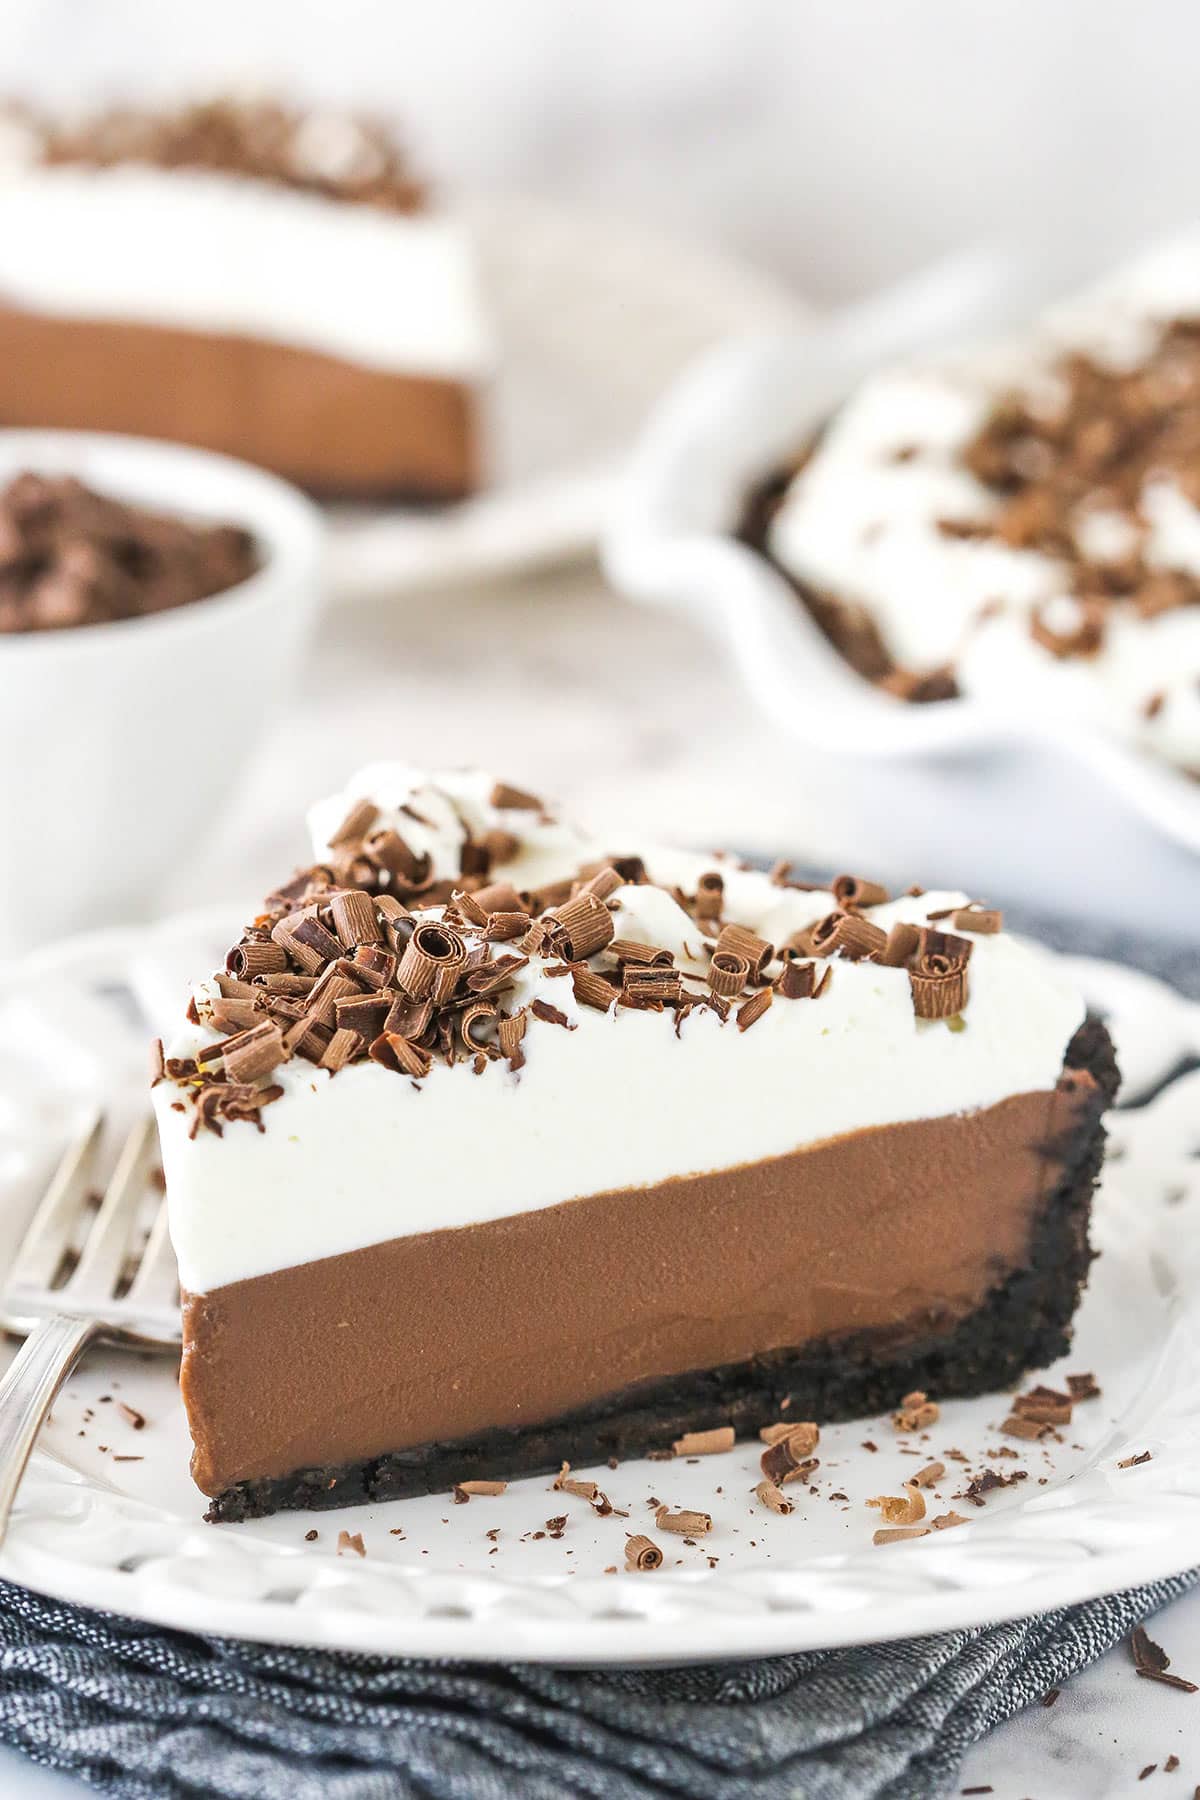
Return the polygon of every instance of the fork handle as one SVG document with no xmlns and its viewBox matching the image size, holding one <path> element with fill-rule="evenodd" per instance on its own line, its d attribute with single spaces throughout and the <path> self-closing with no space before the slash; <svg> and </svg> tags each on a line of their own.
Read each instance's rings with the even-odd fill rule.
<svg viewBox="0 0 1200 1800">
<path fill-rule="evenodd" d="M 16 1495 L 37 1436 L 59 1390 L 87 1345 L 100 1335 L 99 1326 L 92 1320 L 58 1314 L 39 1323 L 26 1339 L 0 1384 L 0 1546 L 4 1541 Z"/>
</svg>

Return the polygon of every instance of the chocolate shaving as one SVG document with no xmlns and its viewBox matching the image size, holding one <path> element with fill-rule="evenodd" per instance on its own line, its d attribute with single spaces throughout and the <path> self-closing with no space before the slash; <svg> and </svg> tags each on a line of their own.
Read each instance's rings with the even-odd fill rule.
<svg viewBox="0 0 1200 1800">
<path fill-rule="evenodd" d="M 932 1486 L 945 1475 L 945 1464 L 939 1461 L 935 1461 L 925 1466 L 916 1473 L 913 1479 L 918 1486 L 926 1488 Z"/>
<path fill-rule="evenodd" d="M 905 1492 L 903 1496 L 882 1495 L 866 1500 L 867 1506 L 878 1509 L 886 1525 L 893 1526 L 913 1526 L 925 1518 L 926 1506 L 924 1497 L 915 1481 L 904 1482 Z"/>
<path fill-rule="evenodd" d="M 773 989 L 768 987 L 760 990 L 744 1001 L 735 1014 L 739 1031 L 746 1031 L 769 1009 L 773 1000 Z"/>
<path fill-rule="evenodd" d="M 880 1546 L 912 1539 L 921 1538 L 929 1534 L 929 1527 L 923 1526 L 916 1528 L 880 1528 L 874 1532 L 872 1541 L 874 1545 Z"/>
<path fill-rule="evenodd" d="M 508 1483 L 502 1480 L 471 1479 L 453 1484 L 455 1497 L 461 1494 L 465 1501 L 473 1496 L 486 1497 L 495 1497 L 505 1494 Z"/>
<path fill-rule="evenodd" d="M 365 1557 L 366 1553 L 363 1537 L 361 1533 L 352 1533 L 344 1529 L 339 1531 L 337 1543 L 337 1554 L 341 1555 L 346 1550 L 352 1551 L 360 1557 Z"/>
<path fill-rule="evenodd" d="M 759 1501 L 773 1512 L 783 1515 L 791 1514 L 795 1511 L 794 1503 L 770 1480 L 764 1477 L 755 1487 L 754 1492 Z"/>
<path fill-rule="evenodd" d="M 1073 1400 L 1079 1402 L 1100 1397 L 1101 1391 L 1092 1373 L 1087 1372 L 1066 1376 L 1066 1386 Z"/>
<path fill-rule="evenodd" d="M 267 1076 L 287 1057 L 282 1034 L 277 1024 L 265 1021 L 227 1041 L 223 1057 L 225 1071 L 231 1082 L 253 1083 Z"/>
<path fill-rule="evenodd" d="M 622 967 L 622 982 L 621 999 L 623 1004 L 636 1006 L 657 1003 L 675 1003 L 682 998 L 681 976 L 679 970 L 654 964 L 647 965 L 627 964 Z"/>
<path fill-rule="evenodd" d="M 489 804 L 499 810 L 532 810 L 540 813 L 545 810 L 543 801 L 537 797 L 508 783 L 497 781 L 493 787 L 489 799 Z"/>
<path fill-rule="evenodd" d="M 712 1519 L 709 1513 L 684 1509 L 672 1513 L 665 1505 L 660 1505 L 656 1511 L 655 1520 L 658 1529 L 687 1537 L 705 1536 L 712 1528 Z"/>
<path fill-rule="evenodd" d="M 370 1058 L 385 1067 L 402 1072 L 416 1079 L 422 1078 L 428 1074 L 432 1065 L 432 1055 L 398 1033 L 393 1032 L 382 1034 L 371 1043 L 369 1049 Z"/>
<path fill-rule="evenodd" d="M 693 906 L 694 917 L 698 920 L 719 920 L 722 912 L 724 900 L 724 883 L 722 875 L 714 870 L 700 875 L 697 884 L 697 890 Z"/>
<path fill-rule="evenodd" d="M 763 1475 L 780 1488 L 794 1480 L 807 1481 L 818 1463 L 811 1455 L 819 1436 L 816 1426 L 810 1423 L 799 1423 L 796 1427 L 769 1444 L 760 1457 L 760 1467 Z"/>
<path fill-rule="evenodd" d="M 756 979 L 760 978 L 767 964 L 774 956 L 774 948 L 770 943 L 745 927 L 735 924 L 727 924 L 722 929 L 716 943 L 716 952 L 726 952 L 747 962 L 752 976 Z"/>
<path fill-rule="evenodd" d="M 849 961 L 877 960 L 887 945 L 887 935 L 881 927 L 854 912 L 829 915 L 830 921 L 821 922 L 823 926 L 829 924 L 829 929 L 818 940 L 822 955 L 830 955 L 836 952 Z"/>
<path fill-rule="evenodd" d="M 709 985 L 714 993 L 731 998 L 742 994 L 750 977 L 750 965 L 747 959 L 728 950 L 717 949 L 712 956 L 708 972 Z"/>
<path fill-rule="evenodd" d="M 916 1390 L 903 1397 L 899 1408 L 892 1416 L 892 1423 L 895 1431 L 906 1433 L 922 1430 L 936 1422 L 940 1415 L 938 1404 L 929 1400 L 924 1391 Z"/>
<path fill-rule="evenodd" d="M 621 965 L 670 967 L 674 961 L 670 951 L 631 940 L 616 938 L 611 941 L 608 947 L 610 953 L 615 956 Z"/>
<path fill-rule="evenodd" d="M 250 940 L 234 948 L 229 954 L 227 966 L 231 973 L 247 981 L 264 974 L 286 971 L 288 964 L 288 952 L 282 945 L 273 941 Z"/>
<path fill-rule="evenodd" d="M 968 1519 L 952 1510 L 946 1513 L 932 1517 L 931 1523 L 934 1530 L 939 1531 L 966 1524 Z"/>
<path fill-rule="evenodd" d="M 618 990 L 602 975 L 582 965 L 571 970 L 574 996 L 580 1004 L 601 1011 L 607 1011 L 613 1006 L 617 998 Z"/>
<path fill-rule="evenodd" d="M 966 966 L 971 952 L 970 941 L 926 928 L 921 934 L 920 944 L 908 970 L 914 1010 L 918 1018 L 929 1020 L 953 1018 L 962 1012 L 967 1000 Z"/>
<path fill-rule="evenodd" d="M 334 1074 L 346 1065 L 362 1042 L 358 1034 L 352 1030 L 340 1028 L 335 1031 L 328 1044 L 324 1047 L 320 1060 L 320 1066 Z"/>
<path fill-rule="evenodd" d="M 732 1449 L 735 1441 L 735 1434 L 733 1426 L 723 1426 L 702 1431 L 689 1432 L 674 1441 L 671 1448 L 674 1456 L 697 1456 L 723 1453 Z"/>
<path fill-rule="evenodd" d="M 345 948 L 352 949 L 360 945 L 375 944 L 381 940 L 382 932 L 372 899 L 360 890 L 346 890 L 335 895 L 330 904 L 334 927 L 339 942 Z"/>
<path fill-rule="evenodd" d="M 985 908 L 973 904 L 968 907 L 953 910 L 950 914 L 950 920 L 956 931 L 969 931 L 979 934 L 992 935 L 1001 932 L 1003 928 L 1003 914 L 998 910 Z"/>
<path fill-rule="evenodd" d="M 516 1014 L 501 1020 L 498 1027 L 498 1043 L 501 1054 L 508 1062 L 511 1072 L 516 1072 L 524 1065 L 524 1056 L 521 1046 L 527 1026 L 527 1012 L 523 1009 Z"/>
<path fill-rule="evenodd" d="M 832 969 L 827 965 L 822 968 L 819 979 L 815 962 L 800 960 L 788 951 L 776 989 L 782 997 L 788 999 L 816 998 L 821 994 L 831 979 Z"/>
<path fill-rule="evenodd" d="M 554 920 L 551 943 L 555 951 L 569 961 L 581 961 L 601 950 L 613 940 L 615 931 L 612 915 L 602 901 L 593 894 L 582 892 L 556 909 L 552 916 Z"/>
<path fill-rule="evenodd" d="M 834 878 L 830 890 L 840 906 L 847 910 L 885 903 L 889 897 L 888 890 L 878 884 L 852 874 L 842 874 Z"/>
<path fill-rule="evenodd" d="M 576 1029 L 564 1012 L 538 996 L 530 1002 L 529 1010 L 537 1019 L 571 1030 Z"/>
<path fill-rule="evenodd" d="M 400 986 L 415 999 L 431 993 L 440 981 L 450 976 L 455 981 L 466 966 L 467 956 L 465 943 L 456 931 L 442 923 L 427 921 L 416 926 L 400 960 L 397 976 Z"/>
<path fill-rule="evenodd" d="M 1152 1459 L 1152 1454 L 1149 1450 L 1118 1460 L 1117 1467 L 1123 1469 L 1144 1465 Z"/>
<path fill-rule="evenodd" d="M 626 1570 L 638 1572 L 650 1572 L 659 1569 L 663 1562 L 663 1552 L 650 1538 L 642 1534 L 630 1534 L 626 1541 Z"/>
<path fill-rule="evenodd" d="M 888 967 L 905 967 L 919 947 L 921 933 L 917 926 L 906 922 L 896 922 L 890 928 L 884 948 L 875 959 L 882 965 Z"/>
</svg>

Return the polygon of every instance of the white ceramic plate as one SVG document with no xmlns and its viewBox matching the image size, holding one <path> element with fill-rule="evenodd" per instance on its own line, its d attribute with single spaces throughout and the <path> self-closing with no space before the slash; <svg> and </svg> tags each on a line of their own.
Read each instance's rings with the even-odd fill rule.
<svg viewBox="0 0 1200 1800">
<path fill-rule="evenodd" d="M 0 1574 L 44 1592 L 182 1629 L 381 1653 L 594 1664 L 694 1660 L 785 1652 L 967 1626 L 1071 1602 L 1187 1567 L 1200 1541 L 1200 1071 L 1112 1120 L 1114 1163 L 1099 1203 L 1095 1236 L 1101 1248 L 1070 1357 L 1060 1371 L 1093 1369 L 1104 1397 L 1078 1408 L 1060 1443 L 1015 1445 L 998 1434 L 1005 1397 L 949 1403 L 928 1435 L 910 1441 L 882 1418 L 824 1429 L 813 1491 L 797 1493 L 795 1514 L 777 1518 L 755 1504 L 756 1447 L 698 1461 L 639 1461 L 595 1472 L 625 1518 L 600 1517 L 541 1478 L 514 1482 L 502 1497 L 455 1506 L 446 1495 L 325 1514 L 286 1514 L 241 1526 L 208 1527 L 187 1473 L 187 1438 L 172 1367 L 124 1353 L 101 1354 L 66 1386 L 23 1486 Z M 213 964 L 231 923 L 209 915 L 176 920 L 150 933 L 111 931 L 43 951 L 0 974 L 0 1253 L 5 1253 L 72 1113 L 89 1095 L 140 1105 L 147 1024 L 173 1015 L 186 973 Z M 1200 1050 L 1200 1009 L 1147 978 L 1100 963 L 1080 963 L 1081 980 L 1110 1017 L 1135 1090 L 1148 1091 L 1181 1056 Z M 933 1459 L 948 1466 L 930 1497 L 930 1513 L 959 1510 L 970 1523 L 911 1543 L 874 1548 L 868 1497 L 889 1492 Z M 655 1530 L 650 1497 L 712 1512 L 713 1533 L 693 1545 Z M 666 1549 L 666 1566 L 650 1576 L 618 1572 L 629 1529 L 649 1531 Z M 968 1475 L 988 1467 L 1028 1476 L 977 1507 L 957 1497 Z M 367 1555 L 337 1551 L 339 1530 L 361 1533 Z M 1146 1449 L 1152 1460 L 1122 1471 L 1118 1461 Z M 561 1537 L 546 1532 L 546 1521 L 566 1515 Z M 147 1421 L 137 1430 L 120 1401 Z"/>
<path fill-rule="evenodd" d="M 617 468 L 651 404 L 695 355 L 734 332 L 774 327 L 805 320 L 809 310 L 774 279 L 714 252 L 615 220 L 518 195 L 467 198 L 462 204 L 477 247 L 481 279 L 497 338 L 498 365 L 488 404 L 490 482 L 478 498 L 447 509 L 346 510 L 335 515 L 329 587 L 333 599 L 356 600 L 572 560 L 595 549 L 615 489 Z"/>
<path fill-rule="evenodd" d="M 748 493 L 828 416 L 872 369 L 922 348 L 989 334 L 1027 308 L 1038 289 L 1019 261 L 1010 268 L 981 254 L 946 266 L 806 332 L 747 336 L 700 358 L 657 406 L 641 435 L 607 533 L 604 558 L 613 584 L 633 599 L 680 607 L 718 638 L 761 708 L 793 743 L 798 778 L 827 798 L 824 847 L 829 856 L 900 878 L 913 856 L 945 882 L 1137 927 L 1153 892 L 1157 928 L 1192 935 L 1200 880 L 1200 783 L 1116 740 L 1050 717 L 1035 721 L 967 697 L 927 706 L 900 706 L 861 679 L 829 645 L 781 575 L 733 535 Z"/>
</svg>

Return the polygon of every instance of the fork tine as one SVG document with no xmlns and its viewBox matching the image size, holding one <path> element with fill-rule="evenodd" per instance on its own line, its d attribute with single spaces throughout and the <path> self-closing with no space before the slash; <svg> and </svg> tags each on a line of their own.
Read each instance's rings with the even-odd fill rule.
<svg viewBox="0 0 1200 1800">
<path fill-rule="evenodd" d="M 69 1241 L 69 1230 L 78 1215 L 86 1188 L 87 1178 L 103 1124 L 103 1113 L 97 1108 L 92 1111 L 85 1127 L 67 1146 L 31 1219 L 13 1263 L 10 1280 L 13 1285 L 48 1287 L 60 1265 L 63 1253 Z"/>
<path fill-rule="evenodd" d="M 75 1305 L 88 1298 L 100 1304 L 109 1299 L 126 1261 L 131 1228 L 145 1194 L 146 1158 L 153 1129 L 153 1117 L 145 1114 L 128 1133 L 77 1265 L 63 1290 Z"/>
<path fill-rule="evenodd" d="M 155 1217 L 137 1271 L 126 1298 L 130 1304 L 173 1305 L 178 1297 L 178 1275 L 174 1250 L 169 1236 L 167 1203 L 164 1195 Z"/>
</svg>

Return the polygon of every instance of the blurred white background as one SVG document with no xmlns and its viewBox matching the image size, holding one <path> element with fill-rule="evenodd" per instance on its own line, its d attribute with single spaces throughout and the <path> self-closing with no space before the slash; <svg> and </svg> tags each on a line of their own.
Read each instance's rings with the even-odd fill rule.
<svg viewBox="0 0 1200 1800">
<path fill-rule="evenodd" d="M 838 298 L 865 290 L 979 234 L 1068 239 L 1072 257 L 1090 264 L 1196 213 L 1200 9 L 1186 0 L 648 0 L 280 0 L 4 0 L 0 12 L 2 84 L 59 100 L 218 86 L 229 79 L 290 87 L 313 98 L 372 105 L 403 118 L 427 165 L 450 182 L 523 187 L 715 240 L 787 275 L 813 298 Z"/>
</svg>

